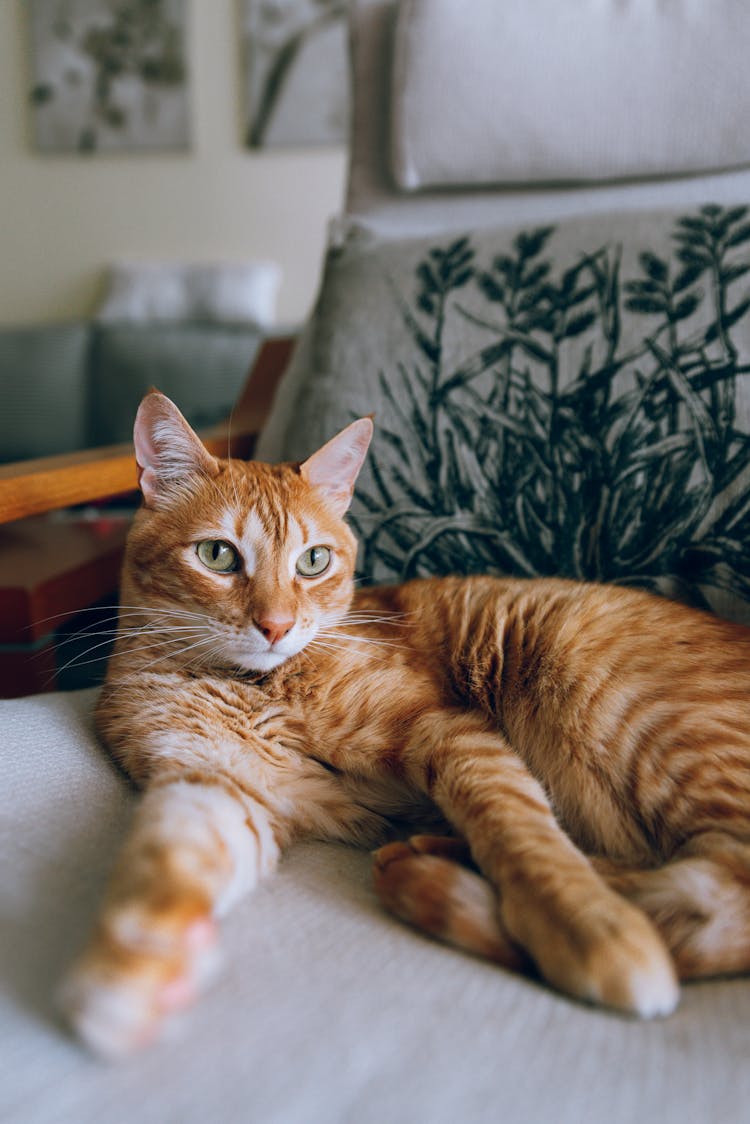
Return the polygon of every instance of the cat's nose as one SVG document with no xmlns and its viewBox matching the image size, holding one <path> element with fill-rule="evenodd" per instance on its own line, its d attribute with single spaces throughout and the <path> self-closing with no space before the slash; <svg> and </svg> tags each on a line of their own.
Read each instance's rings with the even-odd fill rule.
<svg viewBox="0 0 750 1124">
<path fill-rule="evenodd" d="M 294 625 L 295 621 L 294 617 L 289 615 L 275 615 L 269 614 L 262 617 L 256 618 L 254 622 L 257 628 L 266 639 L 273 645 L 285 637 Z"/>
</svg>

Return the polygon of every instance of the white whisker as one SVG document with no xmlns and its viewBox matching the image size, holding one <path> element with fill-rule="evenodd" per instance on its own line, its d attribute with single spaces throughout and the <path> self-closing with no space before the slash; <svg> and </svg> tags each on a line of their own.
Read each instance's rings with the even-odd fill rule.
<svg viewBox="0 0 750 1124">
<path fill-rule="evenodd" d="M 99 662 L 101 656 L 94 659 L 82 660 L 81 657 L 91 655 L 91 653 L 109 645 L 109 638 L 89 647 L 83 652 L 77 654 L 56 670 L 57 676 L 74 665 L 78 667 L 85 666 L 89 664 Z"/>
<path fill-rule="evenodd" d="M 171 633 L 179 633 L 183 635 L 187 633 L 197 634 L 200 630 L 196 625 L 175 625 L 154 627 L 150 626 L 118 628 L 99 630 L 93 630 L 85 629 L 68 636 L 57 642 L 57 647 L 61 648 L 74 642 L 93 637 L 107 637 L 111 639 L 118 637 L 126 637 L 131 638 L 135 636 L 161 635 Z"/>
<path fill-rule="evenodd" d="M 234 466 L 230 461 L 229 473 L 233 491 L 237 514 L 242 514 L 242 506 L 239 499 L 234 472 Z M 228 427 L 228 445 L 230 444 L 229 429 Z M 229 424 L 231 427 L 231 413 Z"/>
<path fill-rule="evenodd" d="M 349 642 L 348 641 L 370 645 L 406 650 L 409 646 L 373 637 L 367 637 L 352 635 L 346 632 L 331 632 L 322 630 L 317 635 L 326 639 L 336 639 Z"/>
<path fill-rule="evenodd" d="M 119 678 L 114 681 L 110 681 L 108 685 L 113 690 L 119 690 L 129 686 L 138 680 L 141 675 L 148 671 L 160 662 L 159 657 L 143 666 L 137 668 L 134 674 L 123 679 Z M 177 652 L 172 652 L 168 653 L 170 659 L 179 658 L 187 652 L 199 646 L 215 642 L 215 636 L 207 636 L 193 644 L 189 645 Z M 185 666 L 189 666 L 194 661 L 189 661 Z"/>
<path fill-rule="evenodd" d="M 336 623 L 335 627 L 343 628 L 373 625 L 391 625 L 396 628 L 406 628 L 410 626 L 406 623 L 389 621 L 387 618 L 357 618 L 351 619 L 348 618 Z"/>
<path fill-rule="evenodd" d="M 316 648 L 327 653 L 335 655 L 342 653 L 351 655 L 352 649 L 348 643 L 334 643 L 330 640 L 321 640 L 316 637 L 307 646 L 307 648 Z M 368 657 L 382 662 L 389 659 L 388 655 L 384 653 L 371 652 Z"/>
<path fill-rule="evenodd" d="M 69 660 L 57 670 L 57 675 L 71 667 L 80 667 L 99 662 L 101 657 L 84 660 L 79 657 L 88 656 L 93 652 L 105 647 L 109 641 L 102 641 L 89 648 L 73 657 Z M 128 655 L 134 654 L 138 652 L 155 648 L 164 645 L 172 645 L 188 637 L 180 636 L 182 637 L 163 638 L 160 642 L 127 649 Z"/>
<path fill-rule="evenodd" d="M 130 616 L 140 613 L 157 613 L 169 616 L 207 620 L 211 619 L 208 614 L 191 612 L 183 609 L 130 605 L 110 605 L 106 606 L 97 606 L 76 610 L 74 614 L 69 611 L 56 614 L 43 618 L 36 619 L 32 625 L 39 625 L 63 618 L 70 618 L 85 613 L 101 612 L 110 609 L 114 612 L 110 620 L 116 620 L 122 616 Z"/>
</svg>

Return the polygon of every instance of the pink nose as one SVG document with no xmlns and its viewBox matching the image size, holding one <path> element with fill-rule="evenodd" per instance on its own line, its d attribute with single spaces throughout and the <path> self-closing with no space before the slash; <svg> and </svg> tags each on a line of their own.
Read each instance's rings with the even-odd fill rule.
<svg viewBox="0 0 750 1124">
<path fill-rule="evenodd" d="M 255 619 L 254 623 L 263 636 L 273 645 L 282 639 L 287 635 L 294 625 L 295 621 L 292 616 L 284 615 L 268 615 Z"/>
</svg>

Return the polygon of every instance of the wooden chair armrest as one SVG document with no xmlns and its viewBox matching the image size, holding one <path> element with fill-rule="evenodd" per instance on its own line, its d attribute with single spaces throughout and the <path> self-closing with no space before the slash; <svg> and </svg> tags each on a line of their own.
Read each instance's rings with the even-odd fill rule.
<svg viewBox="0 0 750 1124">
<path fill-rule="evenodd" d="M 137 488 L 136 464 L 131 444 L 123 444 L 8 464 L 0 467 L 0 524 L 63 507 L 129 493 Z M 219 456 L 250 457 L 263 424 L 269 412 L 277 384 L 291 354 L 295 341 L 294 337 L 278 337 L 264 341 L 230 419 L 207 431 L 201 431 L 201 436 L 210 452 Z"/>
</svg>

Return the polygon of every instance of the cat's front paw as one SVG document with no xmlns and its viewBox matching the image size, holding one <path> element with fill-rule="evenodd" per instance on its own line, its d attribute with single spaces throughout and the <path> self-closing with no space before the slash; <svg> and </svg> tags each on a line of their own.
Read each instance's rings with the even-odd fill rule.
<svg viewBox="0 0 750 1124">
<path fill-rule="evenodd" d="M 673 1012 L 679 1003 L 679 986 L 673 961 L 657 930 L 642 912 L 614 893 L 593 893 L 590 900 L 561 917 L 540 916 L 526 904 L 517 914 L 510 903 L 504 901 L 502 913 L 511 932 L 522 935 L 522 943 L 532 955 L 541 974 L 558 989 L 580 999 L 646 1018 L 665 1016 Z"/>
<path fill-rule="evenodd" d="M 123 903 L 106 911 L 90 943 L 65 980 L 59 996 L 62 1009 L 74 1030 L 92 1051 L 108 1059 L 120 1058 L 157 1040 L 171 1016 L 191 1003 L 218 965 L 216 925 L 202 902 L 164 902 L 157 908 L 140 902 Z"/>
</svg>

